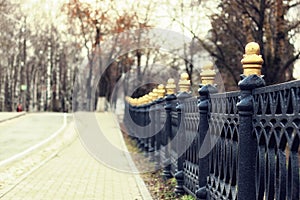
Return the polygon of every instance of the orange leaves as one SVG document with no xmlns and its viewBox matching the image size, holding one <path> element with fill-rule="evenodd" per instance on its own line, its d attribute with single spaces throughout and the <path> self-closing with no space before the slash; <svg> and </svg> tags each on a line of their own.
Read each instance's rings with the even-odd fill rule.
<svg viewBox="0 0 300 200">
<path fill-rule="evenodd" d="M 96 12 L 94 8 L 91 4 L 87 3 L 83 3 L 78 0 L 74 0 L 70 2 L 63 5 L 62 10 L 67 13 L 71 22 L 79 18 L 85 23 L 90 24 L 95 24 L 96 19 L 98 12 L 98 11 Z"/>
<path fill-rule="evenodd" d="M 124 32 L 128 30 L 137 29 L 141 29 L 150 27 L 147 21 L 143 20 L 143 18 L 139 16 L 139 10 L 128 10 L 124 8 L 124 10 L 120 9 L 117 1 L 111 0 L 105 0 L 99 1 L 95 4 L 83 3 L 78 0 L 73 0 L 68 3 L 64 5 L 64 10 L 67 14 L 72 25 L 76 30 L 80 30 L 82 38 L 84 39 L 85 45 L 90 44 L 90 46 L 94 51 L 99 44 L 104 40 L 113 35 Z M 126 37 L 124 38 L 119 38 L 122 42 L 126 42 Z"/>
<path fill-rule="evenodd" d="M 147 28 L 151 26 L 146 23 L 147 22 L 141 23 L 140 23 L 137 15 L 135 14 L 137 13 L 130 14 L 126 13 L 123 15 L 119 16 L 116 20 L 115 26 L 113 30 L 114 33 L 120 33 L 125 31 L 126 30 L 138 29 L 143 28 Z"/>
</svg>

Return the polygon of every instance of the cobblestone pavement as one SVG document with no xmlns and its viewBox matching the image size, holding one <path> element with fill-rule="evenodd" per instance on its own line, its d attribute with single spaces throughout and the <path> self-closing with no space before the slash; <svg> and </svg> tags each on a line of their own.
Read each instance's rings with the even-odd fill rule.
<svg viewBox="0 0 300 200">
<path fill-rule="evenodd" d="M 129 200 L 152 199 L 148 191 L 138 174 L 133 174 L 117 171 L 107 167 L 94 159 L 83 147 L 79 139 L 78 138 L 68 146 L 62 150 L 54 157 L 45 164 L 30 174 L 4 195 L 1 199 L 10 200 L 33 200 L 37 199 L 50 200 L 54 199 L 57 200 L 63 199 L 70 200 L 76 199 L 85 200 L 89 200 L 96 199 L 103 200 L 107 199 L 112 200 Z M 116 133 L 116 128 L 108 124 L 104 130 L 108 134 Z M 98 114 L 97 118 L 105 122 L 109 115 L 105 114 Z M 120 155 L 120 158 L 126 159 L 124 155 Z M 115 140 L 119 140 L 118 137 L 113 137 Z"/>
</svg>

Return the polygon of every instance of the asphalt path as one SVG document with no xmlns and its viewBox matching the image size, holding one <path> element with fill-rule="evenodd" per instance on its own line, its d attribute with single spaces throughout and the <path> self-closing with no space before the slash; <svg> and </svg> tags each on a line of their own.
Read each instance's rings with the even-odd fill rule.
<svg viewBox="0 0 300 200">
<path fill-rule="evenodd" d="M 27 149 L 52 135 L 59 129 L 63 126 L 64 118 L 63 113 L 27 113 L 26 115 L 7 121 L 0 123 L 0 161 L 4 160 Z"/>
</svg>

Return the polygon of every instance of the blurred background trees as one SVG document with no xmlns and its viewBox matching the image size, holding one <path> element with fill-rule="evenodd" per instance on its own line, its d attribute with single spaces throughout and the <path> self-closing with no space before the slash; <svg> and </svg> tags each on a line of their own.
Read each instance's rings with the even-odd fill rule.
<svg viewBox="0 0 300 200">
<path fill-rule="evenodd" d="M 240 61 L 243 55 L 245 46 L 248 42 L 255 41 L 259 43 L 261 48 L 261 53 L 264 60 L 262 73 L 264 74 L 267 85 L 284 82 L 293 79 L 294 66 L 300 55 L 299 35 L 300 31 L 300 18 L 298 17 L 300 9 L 300 0 L 294 0 L 286 1 L 284 0 L 226 0 L 222 1 L 202 1 L 196 6 L 190 6 L 187 10 L 182 13 L 177 8 L 177 14 L 173 14 L 173 20 L 191 34 L 209 54 L 222 76 L 226 90 L 233 90 L 237 89 L 237 84 L 240 79 L 239 76 L 242 72 Z M 210 24 L 210 28 L 205 36 L 203 36 L 203 31 L 199 31 L 206 16 Z M 190 5 L 196 1 L 185 1 L 183 0 L 178 2 L 177 7 Z M 183 14 L 185 20 L 193 18 L 192 22 L 182 21 Z M 201 18 L 195 19 L 195 16 L 202 16 Z M 190 16 L 187 19 L 186 15 Z"/>
<path fill-rule="evenodd" d="M 65 26 L 61 26 L 64 22 L 63 18 L 59 16 L 59 12 L 53 13 L 50 12 L 50 5 L 44 4 L 40 4 L 41 10 L 35 10 L 27 4 L 20 4 L 5 0 L 1 0 L 0 5 L 0 25 L 1 29 L 0 38 L 1 47 L 0 52 L 0 111 L 15 111 L 18 104 L 22 104 L 23 110 L 38 111 L 50 110 L 53 111 L 69 111 L 71 107 L 73 80 L 76 72 L 76 68 L 82 60 L 80 56 L 81 51 L 78 47 L 78 39 L 70 36 Z"/>
<path fill-rule="evenodd" d="M 78 73 L 84 73 L 85 80 L 78 80 L 79 85 L 86 88 L 86 93 L 81 97 L 89 110 L 94 110 L 99 96 L 115 102 L 113 94 L 116 88 L 121 88 L 125 95 L 140 96 L 150 91 L 156 84 L 148 84 L 153 77 L 162 77 L 163 84 L 169 78 L 178 78 L 176 73 L 188 72 L 195 91 L 199 82 L 199 73 L 207 61 L 213 61 L 221 74 L 223 79 L 226 90 L 235 90 L 242 71 L 240 61 L 244 52 L 244 46 L 251 41 L 259 42 L 264 61 L 263 70 L 267 84 L 272 84 L 292 80 L 295 73 L 294 67 L 298 63 L 300 52 L 299 36 L 300 20 L 298 16 L 300 5 L 300 0 L 239 0 L 235 1 L 231 0 L 218 1 L 196 0 L 155 0 L 149 1 L 89 0 L 49 1 L 28 0 L 24 2 L 4 0 L 0 0 L 0 111 L 15 111 L 18 104 L 22 104 L 23 109 L 31 111 L 71 111 L 74 85 Z M 177 48 L 167 52 L 163 49 L 164 44 L 158 45 L 152 40 L 145 41 L 145 32 L 154 28 L 162 28 L 166 30 L 172 30 L 190 39 L 189 43 L 183 41 Z M 116 47 L 129 45 L 129 41 L 135 43 L 138 48 L 127 52 Z M 96 80 L 94 75 L 96 67 L 102 75 L 100 80 Z M 136 30 L 135 34 L 119 35 Z M 161 35 L 157 35 L 152 38 L 161 39 Z M 106 57 L 102 57 L 104 48 Z M 117 85 L 121 79 L 123 84 Z M 149 45 L 153 48 L 143 48 Z"/>
<path fill-rule="evenodd" d="M 237 64 L 241 59 L 244 49 L 245 44 L 252 41 L 256 41 L 260 44 L 262 56 L 264 60 L 262 72 L 264 74 L 267 85 L 287 81 L 293 79 L 293 69 L 295 61 L 299 58 L 300 52 L 299 48 L 295 49 L 294 45 L 299 37 L 300 19 L 298 16 L 300 1 L 268 0 L 245 0 L 232 1 L 226 0 L 219 3 L 218 8 L 221 11 L 210 16 L 212 27 L 209 37 L 209 43 L 202 42 L 206 48 L 215 59 L 218 67 L 223 74 L 229 77 L 226 81 L 228 85 L 236 85 L 238 81 L 238 77 L 241 72 L 241 68 Z"/>
</svg>

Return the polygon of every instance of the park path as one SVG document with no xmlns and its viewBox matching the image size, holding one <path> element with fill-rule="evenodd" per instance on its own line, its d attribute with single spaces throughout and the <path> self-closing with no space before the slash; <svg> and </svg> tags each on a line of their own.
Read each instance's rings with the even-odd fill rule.
<svg viewBox="0 0 300 200">
<path fill-rule="evenodd" d="M 26 114 L 25 112 L 0 112 L 0 123 L 5 121 L 20 117 Z"/>
<path fill-rule="evenodd" d="M 0 198 L 6 200 L 41 200 L 39 199 L 48 200 L 56 199 L 71 200 L 75 199 L 82 200 L 103 200 L 107 199 L 112 200 L 133 200 L 152 199 L 144 183 L 138 174 L 134 174 L 117 171 L 102 164 L 96 160 L 86 151 L 77 137 L 73 142 L 62 150 L 54 157 L 42 166 L 26 177 L 14 187 Z M 101 113 L 96 115 L 98 120 L 105 121 L 105 125 L 101 128 L 107 136 L 114 134 L 121 134 L 120 130 L 112 123 L 116 123 L 111 118 L 111 114 Z M 117 144 L 119 144 L 123 137 L 109 137 Z M 124 154 L 117 158 L 128 160 Z"/>
<path fill-rule="evenodd" d="M 58 130 L 64 125 L 64 113 L 26 113 L 26 115 L 19 116 L 16 112 L 11 114 L 7 113 L 0 113 L 0 119 L 2 116 L 2 120 L 6 116 L 7 118 L 16 116 L 14 118 L 0 123 L 0 162 L 14 155 L 19 153 L 44 140 L 49 137 Z"/>
</svg>

